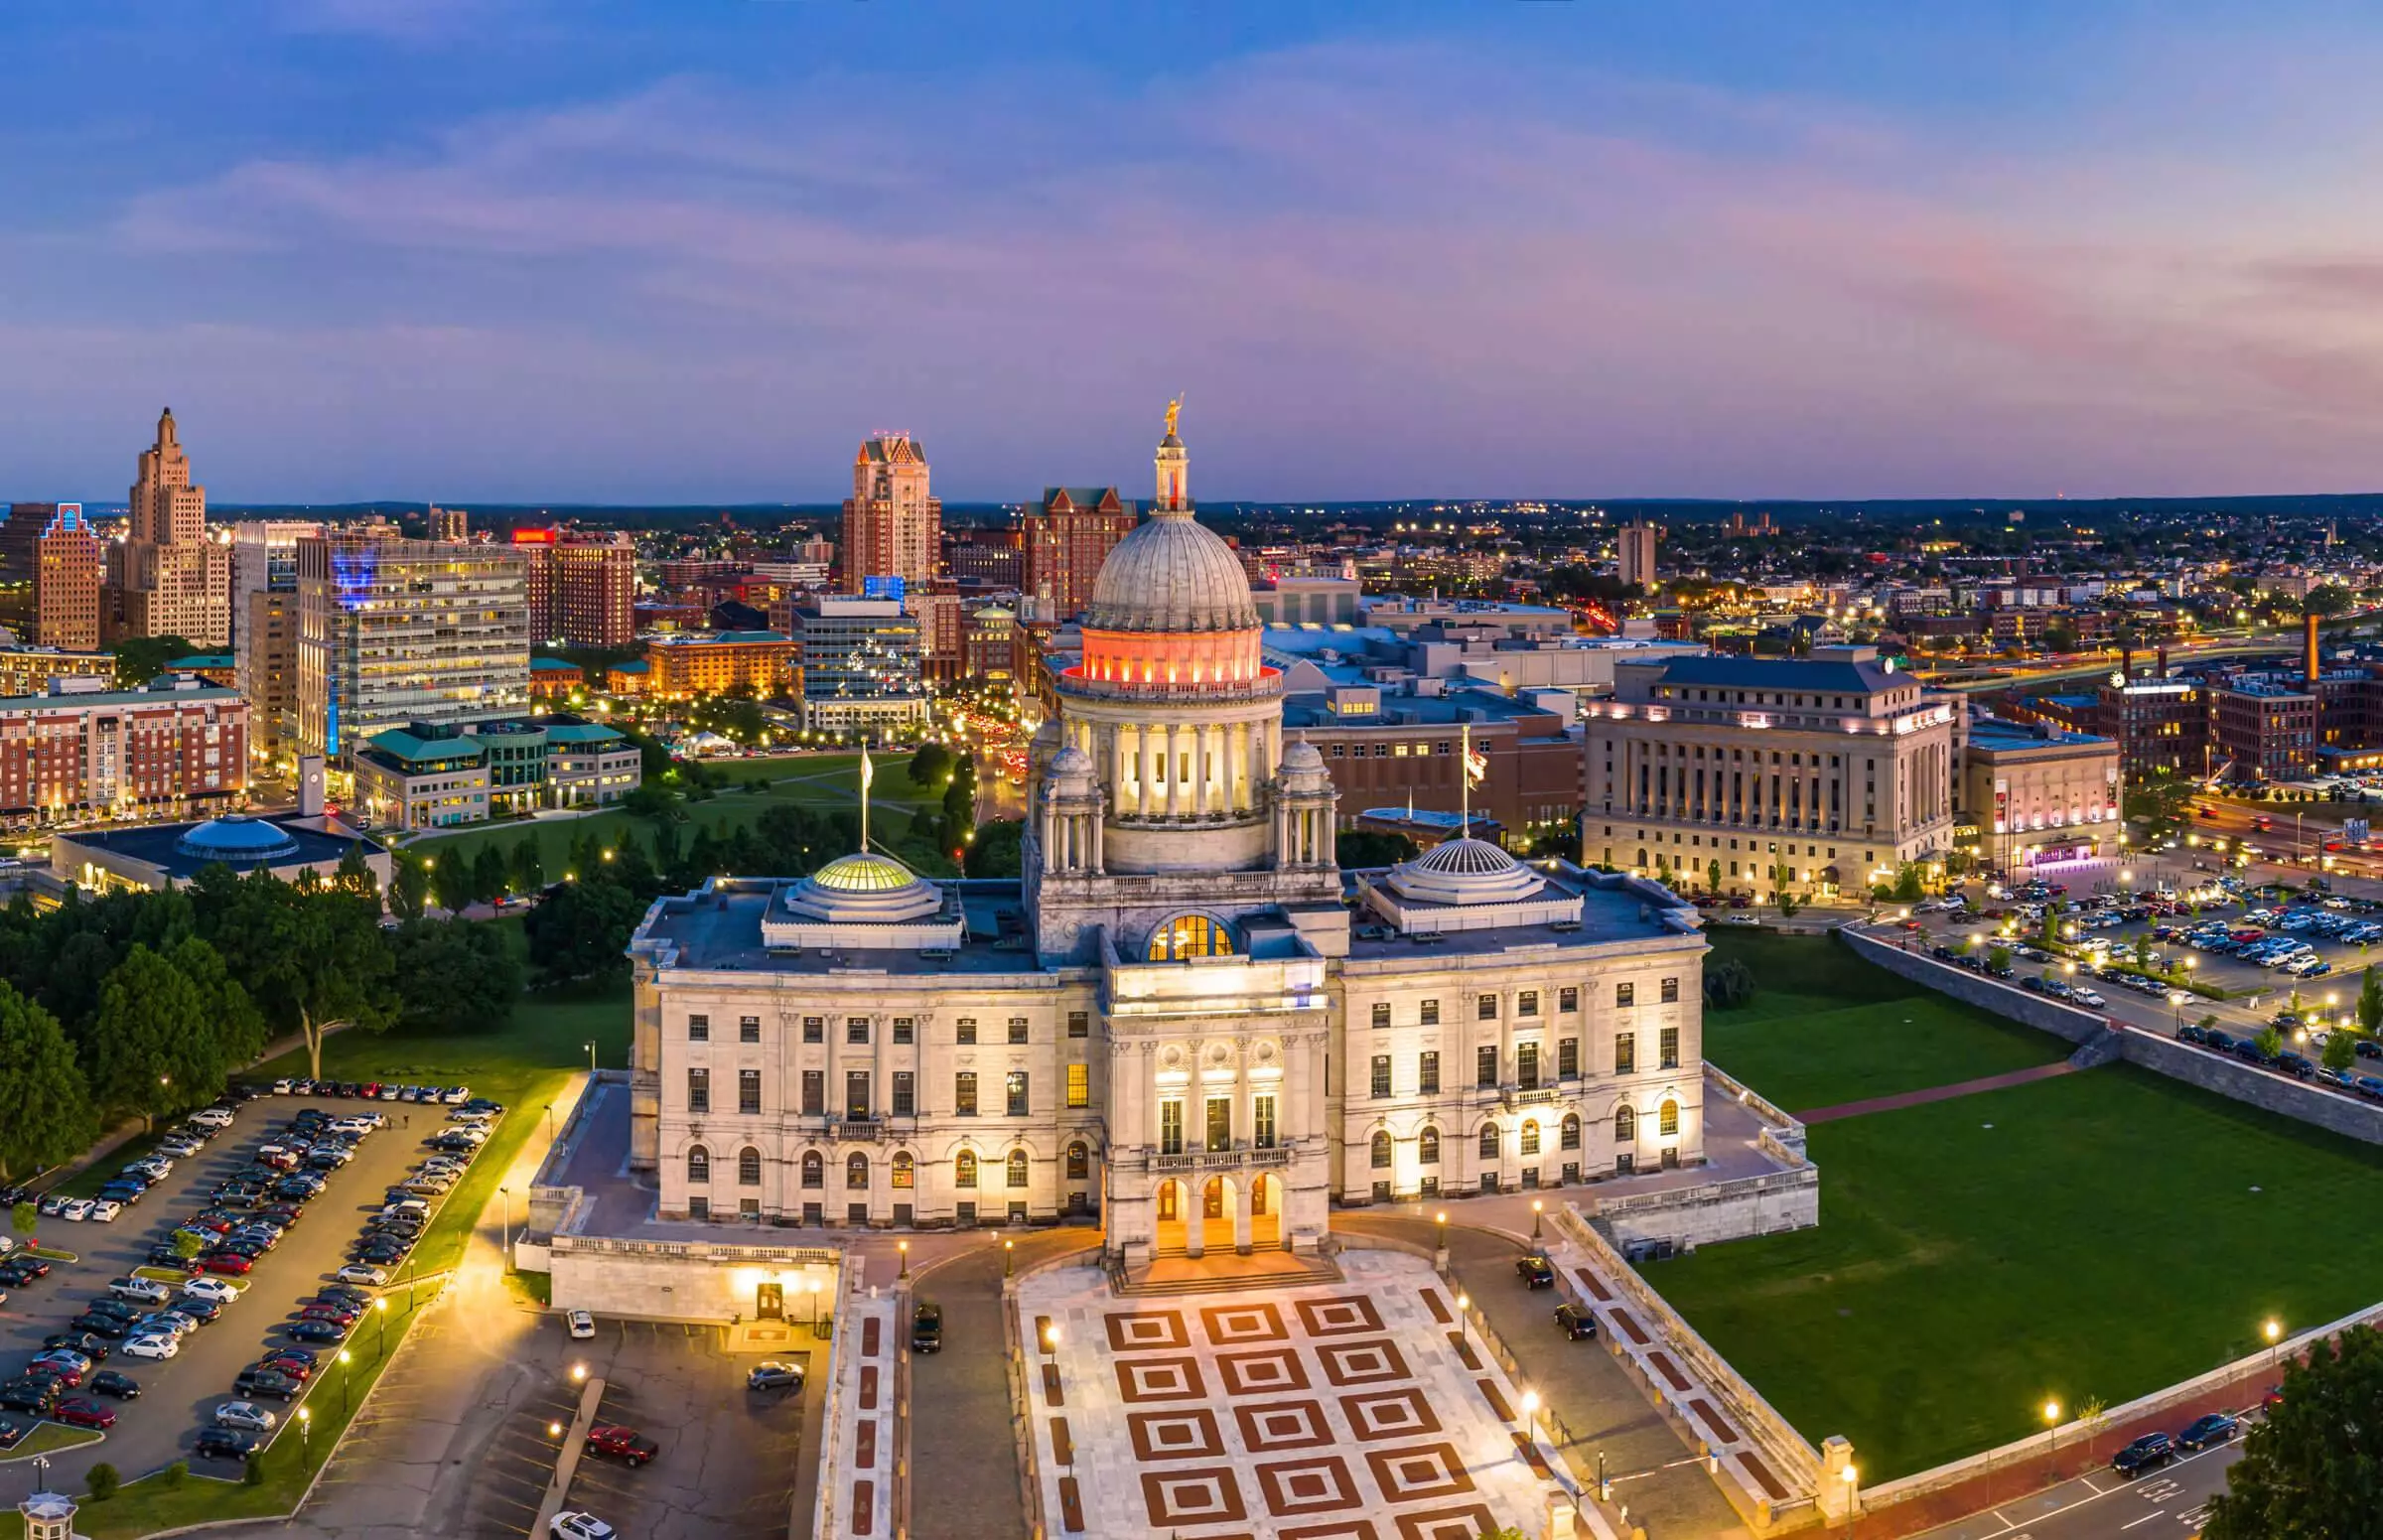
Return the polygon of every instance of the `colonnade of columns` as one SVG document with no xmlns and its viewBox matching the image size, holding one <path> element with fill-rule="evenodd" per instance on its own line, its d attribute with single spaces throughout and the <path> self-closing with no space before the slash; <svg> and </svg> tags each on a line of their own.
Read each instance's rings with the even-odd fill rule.
<svg viewBox="0 0 2383 1540">
<path fill-rule="evenodd" d="M 1268 780 L 1280 755 L 1279 724 L 1267 721 L 1190 722 L 1127 724 L 1089 722 L 1079 723 L 1080 746 L 1094 759 L 1101 779 L 1113 788 L 1115 815 L 1148 819 L 1196 817 L 1218 813 L 1244 814 L 1259 805 L 1258 788 Z"/>
</svg>

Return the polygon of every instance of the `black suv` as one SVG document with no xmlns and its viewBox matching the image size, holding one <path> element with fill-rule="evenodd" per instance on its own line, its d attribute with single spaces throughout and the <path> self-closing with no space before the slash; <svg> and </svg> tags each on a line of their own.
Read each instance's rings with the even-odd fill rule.
<svg viewBox="0 0 2383 1540">
<path fill-rule="evenodd" d="M 1598 1326 L 1594 1314 L 1582 1306 L 1568 1303 L 1556 1309 L 1554 1319 L 1560 1330 L 1572 1340 L 1593 1339 L 1598 1335 Z"/>
<path fill-rule="evenodd" d="M 1516 1260 L 1516 1271 L 1528 1288 L 1535 1289 L 1552 1287 L 1556 1281 L 1556 1271 L 1546 1256 L 1534 1253 Z"/>
<path fill-rule="evenodd" d="M 911 1349 L 913 1353 L 931 1353 L 939 1351 L 943 1340 L 943 1314 L 939 1305 L 921 1301 L 914 1309 L 911 1336 Z"/>
<path fill-rule="evenodd" d="M 2175 1446 L 2168 1434 L 2155 1432 L 2138 1438 L 2120 1450 L 2113 1459 L 2112 1466 L 2116 1472 L 2130 1477 L 2168 1464 L 2174 1458 Z"/>
<path fill-rule="evenodd" d="M 237 1429 L 211 1426 L 201 1431 L 196 1442 L 196 1453 L 205 1458 L 243 1461 L 263 1448 L 264 1441 L 261 1435 Z"/>
</svg>

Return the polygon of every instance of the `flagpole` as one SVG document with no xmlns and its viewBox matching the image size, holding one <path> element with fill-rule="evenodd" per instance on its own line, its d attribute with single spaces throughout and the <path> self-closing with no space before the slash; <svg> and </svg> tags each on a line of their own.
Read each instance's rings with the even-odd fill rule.
<svg viewBox="0 0 2383 1540">
<path fill-rule="evenodd" d="M 1470 838 L 1470 723 L 1461 723 L 1460 780 L 1461 784 L 1461 824 L 1458 838 Z"/>
<path fill-rule="evenodd" d="M 869 795 L 873 774 L 866 737 L 864 735 L 861 746 L 859 777 L 860 797 L 860 851 L 865 854 L 869 849 L 868 821 L 869 817 Z"/>
</svg>

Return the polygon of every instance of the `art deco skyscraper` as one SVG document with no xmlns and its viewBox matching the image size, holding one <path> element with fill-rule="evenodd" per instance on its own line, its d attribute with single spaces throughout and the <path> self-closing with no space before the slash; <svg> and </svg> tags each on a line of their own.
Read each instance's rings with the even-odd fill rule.
<svg viewBox="0 0 2383 1540">
<path fill-rule="evenodd" d="M 37 543 L 34 610 L 36 637 L 41 644 L 70 650 L 94 650 L 100 646 L 100 593 L 103 565 L 102 544 L 85 516 L 81 503 L 61 503 Z"/>
<path fill-rule="evenodd" d="M 929 492 L 929 468 L 921 448 L 907 434 L 883 434 L 864 441 L 855 457 L 853 494 L 843 505 L 843 590 L 852 593 L 863 593 L 870 579 L 899 578 L 907 590 L 923 591 L 934 572 L 939 548 L 940 502 Z"/>
<path fill-rule="evenodd" d="M 161 415 L 155 444 L 141 455 L 137 478 L 129 493 L 130 523 L 121 563 L 121 604 L 124 633 L 131 636 L 178 635 L 198 645 L 220 649 L 231 641 L 229 549 L 206 538 L 206 490 L 192 484 L 188 455 L 179 443 L 171 409 Z"/>
</svg>

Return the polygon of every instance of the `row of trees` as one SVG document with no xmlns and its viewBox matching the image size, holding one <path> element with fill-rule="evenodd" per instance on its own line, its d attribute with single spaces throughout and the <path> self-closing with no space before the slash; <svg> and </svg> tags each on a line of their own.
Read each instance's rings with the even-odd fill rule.
<svg viewBox="0 0 2383 1540">
<path fill-rule="evenodd" d="M 340 1027 L 378 1032 L 396 1025 L 438 1032 L 495 1030 L 508 1020 L 521 983 L 521 966 L 496 929 L 419 918 L 383 929 L 381 905 L 360 852 L 351 851 L 333 880 L 286 883 L 260 872 L 243 878 L 212 867 L 186 890 L 89 896 L 70 892 L 67 903 L 45 913 L 24 897 L 0 912 L 0 1178 L 19 1178 L 80 1151 L 106 1124 L 129 1114 L 151 1119 L 176 1116 L 218 1096 L 225 1079 L 280 1036 L 299 1036 L 319 1075 L 323 1038 Z"/>
</svg>

